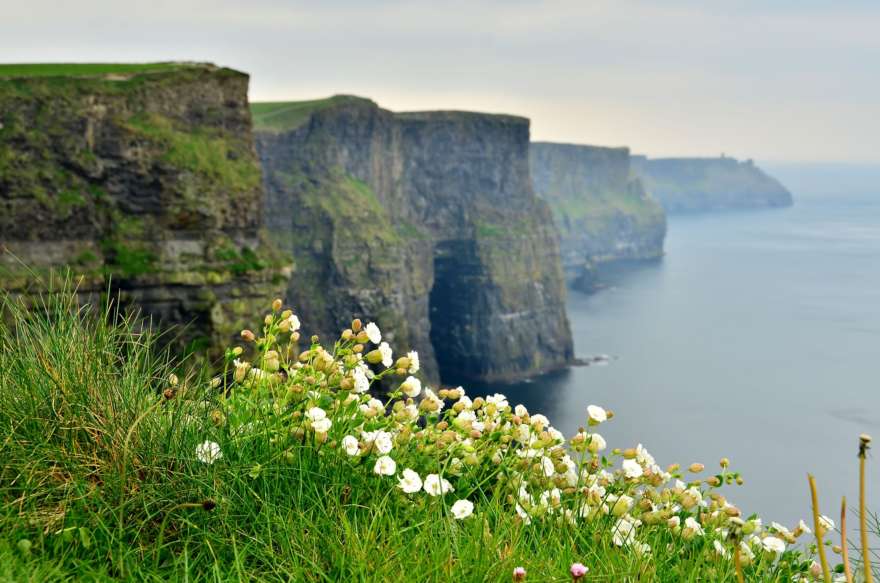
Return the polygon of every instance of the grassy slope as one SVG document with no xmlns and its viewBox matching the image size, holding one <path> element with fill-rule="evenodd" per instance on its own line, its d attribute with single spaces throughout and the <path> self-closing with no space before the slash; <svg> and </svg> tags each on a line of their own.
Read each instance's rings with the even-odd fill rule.
<svg viewBox="0 0 880 583">
<path fill-rule="evenodd" d="M 717 558 L 707 537 L 686 541 L 666 528 L 645 528 L 640 538 L 655 549 L 650 557 L 612 545 L 613 515 L 573 524 L 540 519 L 526 526 L 511 511 L 503 490 L 459 477 L 456 492 L 448 499 L 405 495 L 395 487 L 396 478 L 374 476 L 370 456 L 347 458 L 329 442 L 320 448 L 310 440 L 283 449 L 267 432 L 234 433 L 218 411 L 217 395 L 195 379 L 185 380 L 165 399 L 171 368 L 130 321 L 111 326 L 105 318 L 78 311 L 64 293 L 29 317 L 12 306 L 12 328 L 0 326 L 0 459 L 0 581 L 82 580 L 455 581 L 505 581 L 515 566 L 525 566 L 529 581 L 566 581 L 568 565 L 579 560 L 591 568 L 587 581 L 734 581 L 732 563 Z M 750 581 L 791 581 L 791 572 L 763 559 L 746 571 Z M 199 464 L 192 452 L 203 439 L 217 440 L 225 456 L 213 465 Z M 477 505 L 477 514 L 461 522 L 450 518 L 448 503 L 469 493 Z M 394 451 L 401 464 L 423 455 L 399 442 Z"/>
<path fill-rule="evenodd" d="M 204 65 L 173 62 L 163 62 L 161 63 L 38 63 L 14 64 L 0 64 L 0 77 L 60 77 L 97 76 L 118 74 L 125 75 L 143 73 L 166 72 L 193 66 L 202 66 Z"/>
<path fill-rule="evenodd" d="M 265 131 L 280 132 L 293 130 L 309 119 L 310 115 L 316 111 L 329 107 L 355 101 L 365 101 L 365 98 L 343 95 L 337 95 L 332 97 L 322 99 L 305 101 L 271 102 L 259 102 L 251 103 L 254 129 L 258 131 Z"/>
</svg>

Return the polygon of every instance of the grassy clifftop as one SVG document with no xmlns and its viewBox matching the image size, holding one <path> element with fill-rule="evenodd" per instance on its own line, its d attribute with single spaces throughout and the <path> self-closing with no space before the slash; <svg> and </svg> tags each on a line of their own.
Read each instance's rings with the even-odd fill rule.
<svg viewBox="0 0 880 583">
<path fill-rule="evenodd" d="M 337 95 L 322 99 L 302 101 L 267 102 L 256 102 L 250 104 L 254 127 L 256 131 L 281 132 L 294 130 L 307 121 L 311 115 L 321 110 L 337 106 L 342 106 L 354 103 L 367 103 L 375 105 L 371 100 L 351 95 Z"/>
<path fill-rule="evenodd" d="M 0 77 L 97 77 L 111 75 L 132 75 L 146 73 L 177 71 L 189 68 L 217 68 L 212 65 L 204 63 L 158 62 L 156 63 L 30 63 L 0 64 Z"/>
<path fill-rule="evenodd" d="M 763 171 L 750 160 L 740 161 L 730 157 L 708 158 L 678 158 L 650 159 L 642 157 L 634 157 L 636 171 L 643 180 L 648 191 L 657 198 L 669 212 L 684 212 L 749 208 L 783 207 L 792 205 L 792 195 L 780 182 Z"/>
<path fill-rule="evenodd" d="M 42 64 L 0 65 L 0 249 L 12 252 L 0 254 L 0 289 L 28 295 L 40 290 L 51 271 L 68 269 L 85 277 L 82 292 L 104 292 L 111 281 L 147 314 L 167 323 L 191 323 L 193 335 L 216 345 L 234 319 L 231 314 L 246 308 L 248 294 L 274 291 L 269 266 L 280 262 L 261 237 L 261 172 L 254 150 L 247 99 L 248 75 L 206 63 L 155 63 L 151 64 Z"/>
</svg>

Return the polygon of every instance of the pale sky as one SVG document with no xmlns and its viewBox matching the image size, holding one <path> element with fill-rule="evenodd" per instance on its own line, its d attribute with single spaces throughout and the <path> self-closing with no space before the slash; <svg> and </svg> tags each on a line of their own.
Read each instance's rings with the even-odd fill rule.
<svg viewBox="0 0 880 583">
<path fill-rule="evenodd" d="M 310 99 L 342 92 L 366 96 L 393 110 L 458 109 L 511 113 L 531 117 L 533 139 L 630 147 L 653 156 L 726 154 L 759 160 L 880 162 L 880 2 L 873 0 L 359 0 L 244 0 L 137 0 L 0 0 L 0 62 L 197 60 L 214 62 L 251 73 L 251 100 Z"/>
</svg>

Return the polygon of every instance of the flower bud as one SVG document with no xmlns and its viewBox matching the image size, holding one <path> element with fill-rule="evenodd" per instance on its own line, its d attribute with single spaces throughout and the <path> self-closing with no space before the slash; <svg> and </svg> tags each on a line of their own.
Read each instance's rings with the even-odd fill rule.
<svg viewBox="0 0 880 583">
<path fill-rule="evenodd" d="M 725 457 L 720 459 L 720 467 L 725 468 L 729 467 L 730 463 L 728 458 Z"/>
<path fill-rule="evenodd" d="M 166 400 L 170 400 L 174 398 L 175 394 L 175 390 L 171 388 L 167 388 L 163 391 L 163 395 Z"/>
<path fill-rule="evenodd" d="M 691 464 L 688 468 L 688 470 L 692 473 L 699 473 L 703 471 L 704 469 L 704 465 L 696 462 Z"/>
<path fill-rule="evenodd" d="M 280 366 L 280 358 L 278 352 L 274 350 L 271 350 L 266 353 L 263 365 L 265 369 L 270 372 L 274 372 L 279 370 Z"/>
<path fill-rule="evenodd" d="M 369 340 L 369 337 L 366 332 L 362 330 L 356 334 L 355 339 L 358 343 L 362 344 L 366 344 Z"/>
<path fill-rule="evenodd" d="M 267 326 L 271 325 L 273 321 L 273 316 L 267 314 L 264 319 L 264 324 Z"/>
<path fill-rule="evenodd" d="M 351 329 L 356 333 L 360 332 L 362 328 L 362 322 L 361 320 L 356 318 L 352 321 L 351 325 Z"/>
<path fill-rule="evenodd" d="M 637 451 L 633 448 L 629 448 L 623 451 L 623 457 L 626 459 L 634 459 L 637 455 Z"/>
<path fill-rule="evenodd" d="M 365 358 L 369 363 L 373 364 L 377 364 L 382 362 L 382 354 L 378 349 L 374 349 L 366 354 Z"/>
<path fill-rule="evenodd" d="M 251 342 L 255 341 L 255 336 L 253 332 L 247 329 L 241 331 L 241 338 L 246 342 Z"/>
<path fill-rule="evenodd" d="M 273 302 L 272 304 L 272 308 L 273 312 L 277 312 L 280 311 L 283 304 L 282 300 L 280 298 L 276 298 Z"/>
<path fill-rule="evenodd" d="M 354 332 L 350 329 L 346 329 L 341 333 L 341 338 L 345 341 L 350 341 L 354 336 Z"/>
</svg>

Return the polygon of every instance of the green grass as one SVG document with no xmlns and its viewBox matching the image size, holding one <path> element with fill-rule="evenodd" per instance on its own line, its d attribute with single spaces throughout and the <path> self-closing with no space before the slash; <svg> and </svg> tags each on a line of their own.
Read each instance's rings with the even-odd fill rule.
<svg viewBox="0 0 880 583">
<path fill-rule="evenodd" d="M 177 128 L 171 120 L 158 114 L 136 116 L 128 121 L 128 128 L 162 145 L 164 150 L 163 159 L 177 168 L 195 173 L 232 191 L 250 191 L 260 187 L 260 167 L 250 156 L 233 155 L 233 147 L 224 135 L 198 130 L 194 131 Z"/>
<path fill-rule="evenodd" d="M 173 62 L 161 62 L 159 63 L 38 63 L 0 64 L 0 77 L 87 77 L 111 75 L 128 75 L 144 73 L 166 72 L 199 65 Z"/>
<path fill-rule="evenodd" d="M 366 102 L 370 100 L 358 97 L 343 95 L 337 95 L 332 97 L 317 100 L 286 102 L 261 102 L 251 103 L 251 109 L 254 129 L 260 131 L 269 131 L 280 132 L 293 130 L 302 125 L 314 112 L 331 107 L 348 103 Z"/>
<path fill-rule="evenodd" d="M 423 425 L 413 424 L 400 389 L 389 393 L 389 412 L 363 413 L 369 395 L 352 395 L 345 381 L 357 368 L 357 341 L 340 339 L 327 353 L 317 345 L 298 347 L 278 310 L 270 313 L 256 343 L 249 346 L 257 376 L 228 352 L 228 373 L 211 383 L 158 352 L 150 330 L 111 309 L 80 308 L 64 287 L 30 310 L 7 300 L 0 335 L 0 580 L 63 581 L 506 581 L 515 566 L 526 567 L 528 581 L 567 581 L 569 564 L 581 561 L 591 569 L 584 581 L 735 581 L 732 561 L 716 556 L 713 546 L 728 518 L 699 517 L 707 533 L 691 537 L 667 526 L 665 516 L 694 516 L 684 509 L 660 510 L 668 500 L 685 502 L 680 490 L 655 491 L 645 480 L 627 480 L 613 467 L 622 455 L 616 450 L 595 456 L 573 441 L 570 449 L 585 479 L 606 470 L 604 502 L 616 508 L 611 494 L 637 497 L 629 512 L 644 519 L 636 540 L 652 547 L 650 554 L 612 542 L 617 516 L 600 511 L 600 501 L 565 487 L 558 504 L 529 503 L 530 525 L 512 507 L 521 486 L 536 494 L 560 483 L 517 452 L 535 451 L 561 465 L 564 451 L 537 416 L 475 400 L 470 405 L 443 391 L 422 401 Z M 343 435 L 361 436 L 360 430 L 394 430 L 392 455 L 399 467 L 448 477 L 456 490 L 443 496 L 403 493 L 395 476 L 377 476 L 372 469 L 379 456 L 363 440 L 357 456 L 342 451 Z M 807 567 L 808 555 L 790 549 L 779 557 L 759 554 L 746 570 L 748 581 L 787 581 Z M 195 448 L 206 439 L 217 443 L 223 456 L 210 464 L 200 462 Z M 333 425 L 322 435 L 304 415 L 315 406 L 325 410 Z M 692 474 L 687 478 L 711 501 L 706 512 L 718 507 L 718 490 Z M 458 498 L 473 501 L 475 514 L 460 521 L 449 510 Z M 464 409 L 496 425 L 476 436 L 474 424 L 456 416 Z M 581 506 L 590 500 L 597 513 L 568 522 L 563 512 Z M 532 445 L 521 446 L 507 438 L 522 423 Z M 425 403 L 447 402 L 441 413 L 432 413 Z M 394 369 L 378 368 L 380 378 L 398 376 Z M 737 475 L 721 469 L 722 483 Z M 653 493 L 657 511 L 644 506 Z"/>
</svg>

